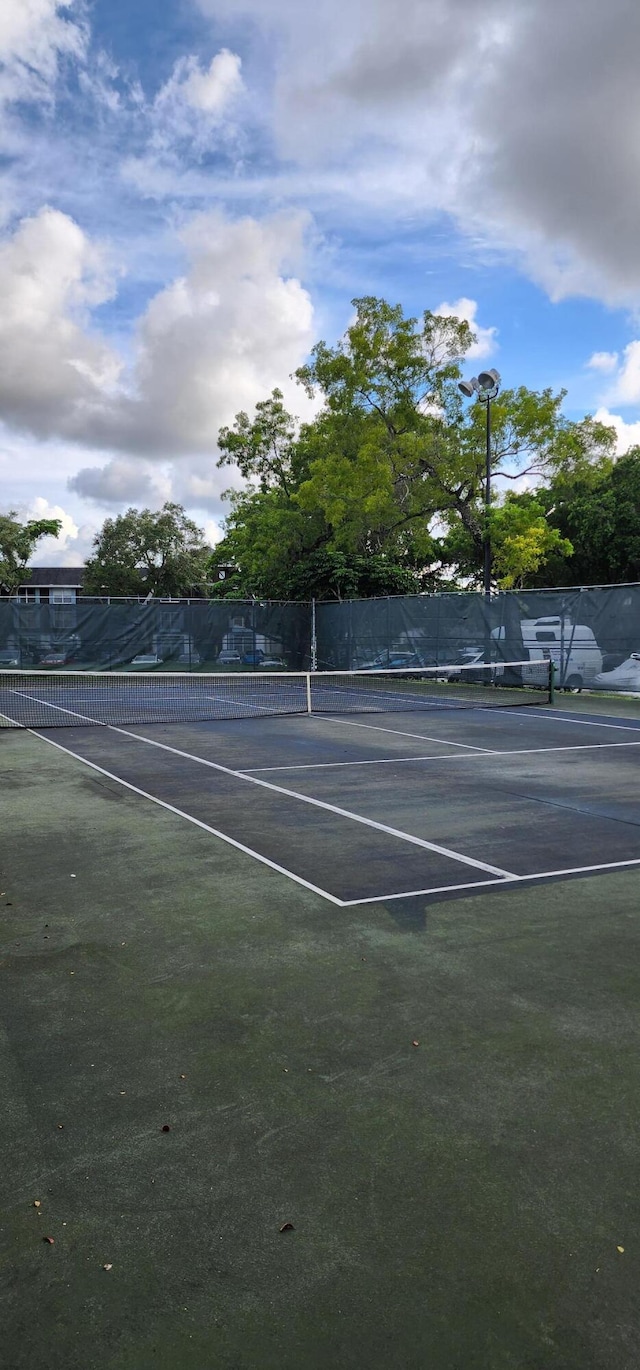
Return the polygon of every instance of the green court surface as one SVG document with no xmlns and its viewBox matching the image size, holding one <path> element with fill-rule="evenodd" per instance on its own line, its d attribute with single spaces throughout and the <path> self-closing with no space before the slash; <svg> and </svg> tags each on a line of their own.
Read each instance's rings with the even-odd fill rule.
<svg viewBox="0 0 640 1370">
<path fill-rule="evenodd" d="M 640 1362 L 640 1189 L 640 865 L 538 883 L 492 883 L 456 897 L 401 895 L 388 901 L 334 901 L 106 773 L 30 733 L 9 730 L 1 736 L 0 1057 L 4 1124 L 0 1136 L 0 1318 L 2 1354 L 8 1370 L 553 1370 L 633 1370 Z M 614 815 L 611 761 L 606 761 L 608 822 L 629 831 L 628 861 L 640 856 L 630 772 L 636 744 L 626 740 L 623 803 Z M 557 703 L 568 719 L 617 717 L 638 724 L 638 703 L 570 698 Z M 442 734 L 422 750 L 442 786 L 446 746 L 482 750 L 469 722 L 468 743 L 446 741 L 444 722 L 422 719 L 422 732 Z M 346 882 L 351 838 L 339 841 L 320 813 L 317 842 L 326 842 L 326 890 L 336 861 Z M 571 795 L 606 782 L 571 753 Z M 217 734 L 228 766 L 239 727 L 262 727 L 250 721 Z M 202 795 L 216 780 L 203 765 L 188 783 Z M 548 746 L 528 784 L 550 784 Z M 176 772 L 174 808 L 185 808 L 186 779 Z M 496 765 L 489 735 L 482 768 Z M 256 732 L 266 753 L 277 736 Z M 332 758 L 343 736 L 329 731 Z"/>
</svg>

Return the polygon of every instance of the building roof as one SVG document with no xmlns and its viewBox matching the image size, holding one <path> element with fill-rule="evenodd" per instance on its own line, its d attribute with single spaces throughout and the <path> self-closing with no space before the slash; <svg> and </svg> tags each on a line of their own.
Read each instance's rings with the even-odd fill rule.
<svg viewBox="0 0 640 1370">
<path fill-rule="evenodd" d="M 28 587 L 60 587 L 82 589 L 85 572 L 85 566 L 79 567 L 38 567 L 28 568 L 22 584 Z"/>
</svg>

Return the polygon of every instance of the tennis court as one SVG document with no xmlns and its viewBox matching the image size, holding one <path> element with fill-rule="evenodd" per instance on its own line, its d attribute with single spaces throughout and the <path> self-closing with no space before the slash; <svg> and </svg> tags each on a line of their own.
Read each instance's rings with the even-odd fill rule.
<svg viewBox="0 0 640 1370">
<path fill-rule="evenodd" d="M 274 676 L 122 676 L 7 672 L 0 684 L 0 714 L 8 725 L 34 728 L 46 743 L 66 750 L 82 765 L 192 822 L 337 905 L 443 895 L 524 881 L 556 879 L 640 864 L 640 721 L 553 709 L 544 674 L 532 684 L 492 666 L 461 668 L 454 681 L 433 671 Z"/>
<path fill-rule="evenodd" d="M 443 1366 L 474 1370 L 537 1366 L 559 1370 L 631 1370 L 638 1360 L 637 1282 L 640 1223 L 635 1184 L 639 1048 L 640 709 L 634 700 L 548 694 L 546 683 L 476 667 L 468 677 L 422 672 L 330 677 L 190 679 L 12 672 L 1 675 L 4 1084 L 10 1127 L 2 1197 L 8 1294 L 4 1303 L 13 1367 L 118 1370 L 286 1367 Z"/>
</svg>

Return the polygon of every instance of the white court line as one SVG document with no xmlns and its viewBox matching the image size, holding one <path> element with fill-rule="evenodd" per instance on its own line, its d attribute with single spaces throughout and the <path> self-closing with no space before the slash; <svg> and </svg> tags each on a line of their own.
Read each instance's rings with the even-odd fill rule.
<svg viewBox="0 0 640 1370">
<path fill-rule="evenodd" d="M 201 757 L 131 732 L 126 729 L 107 724 L 109 730 L 192 761 L 233 777 L 297 800 L 398 838 L 409 843 L 434 852 L 456 861 L 507 879 L 511 879 L 511 872 L 467 856 L 437 844 L 433 843 L 317 799 L 284 788 L 213 762 Z M 73 711 L 61 710 L 75 717 L 83 717 Z"/>
<path fill-rule="evenodd" d="M 455 762 L 525 755 L 552 754 L 589 750 L 598 752 L 611 749 L 640 747 L 640 741 L 634 742 L 596 743 L 522 749 L 487 751 L 481 754 L 444 754 L 420 756 L 383 758 L 329 763 L 309 763 L 270 767 L 246 768 L 236 774 L 253 774 L 265 772 L 371 766 L 431 761 Z"/>
<path fill-rule="evenodd" d="M 330 717 L 326 715 L 314 714 L 313 717 L 319 720 L 388 733 L 398 736 L 406 737 L 427 742 L 443 743 L 443 739 L 428 735 L 411 733 L 381 726 L 362 723 L 341 716 L 335 717 Z M 482 748 L 475 745 L 459 743 L 446 740 L 446 745 L 471 751 L 488 752 L 493 749 Z"/>
<path fill-rule="evenodd" d="M 239 780 L 253 784 L 345 818 L 459 862 L 504 878 L 508 880 L 512 878 L 512 873 L 501 868 L 464 855 L 446 847 L 439 845 L 316 798 L 279 786 L 182 750 L 113 725 L 107 725 L 109 730 L 210 768 Z"/>
<path fill-rule="evenodd" d="M 342 907 L 345 902 L 338 898 L 217 829 L 165 801 L 134 785 L 70 749 L 31 728 L 27 730 L 36 737 L 77 760 L 127 789 L 205 831 L 282 875 L 338 906 Z"/>
<path fill-rule="evenodd" d="M 625 724 L 603 723 L 585 719 L 573 718 L 557 713 L 536 713 L 526 706 L 526 713 L 520 716 L 526 719 L 537 718 L 549 722 L 569 723 L 580 726 L 601 727 L 620 730 L 633 731 L 638 729 L 631 720 L 631 727 Z M 493 706 L 490 712 L 508 715 L 513 718 L 513 711 Z"/>
<path fill-rule="evenodd" d="M 30 702 L 34 702 L 76 718 L 81 719 L 84 723 L 88 723 L 97 726 L 104 726 L 101 721 L 80 713 L 74 710 L 67 709 L 54 704 L 47 700 L 43 700 L 32 694 L 17 690 L 12 690 L 11 693 L 26 699 Z M 17 726 L 25 727 L 18 720 L 13 720 Z M 48 726 L 45 724 L 41 724 L 37 726 L 43 727 Z"/>
<path fill-rule="evenodd" d="M 629 860 L 588 866 L 547 871 L 518 876 L 507 882 L 499 880 L 480 881 L 456 885 L 443 886 L 367 897 L 363 899 L 344 901 L 344 907 L 350 907 L 362 904 L 397 901 L 411 897 L 431 895 L 462 890 L 492 887 L 511 887 L 516 884 L 532 882 L 571 875 L 588 874 L 640 866 L 640 858 Z"/>
</svg>

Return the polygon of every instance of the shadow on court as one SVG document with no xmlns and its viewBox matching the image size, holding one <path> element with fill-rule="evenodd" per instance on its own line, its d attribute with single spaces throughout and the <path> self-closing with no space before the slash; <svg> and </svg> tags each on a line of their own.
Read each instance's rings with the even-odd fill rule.
<svg viewBox="0 0 640 1370">
<path fill-rule="evenodd" d="M 640 878 L 634 869 L 536 886 L 494 887 L 446 902 L 421 895 L 342 908 L 29 734 L 2 735 L 1 1055 L 4 1110 L 0 1163 L 3 1352 L 12 1370 L 326 1370 L 453 1368 L 457 1370 L 636 1370 L 640 1332 L 637 1138 L 640 1121 Z M 220 733 L 218 756 L 234 750 L 233 730 Z M 326 848 L 323 881 L 330 886 L 331 848 Z"/>
</svg>

